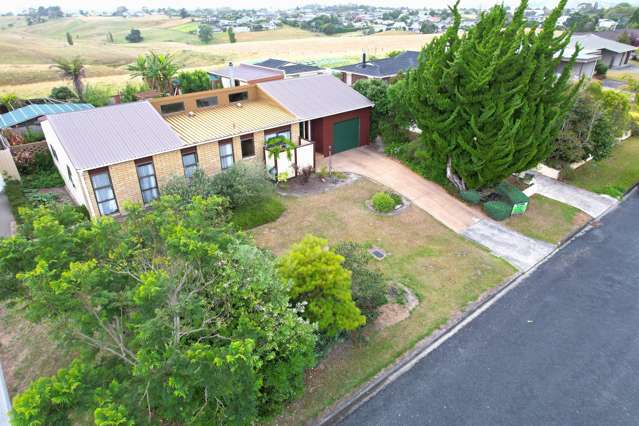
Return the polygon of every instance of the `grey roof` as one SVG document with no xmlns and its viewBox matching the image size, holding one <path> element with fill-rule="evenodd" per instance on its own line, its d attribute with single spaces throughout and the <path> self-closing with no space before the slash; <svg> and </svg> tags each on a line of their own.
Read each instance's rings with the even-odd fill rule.
<svg viewBox="0 0 639 426">
<path fill-rule="evenodd" d="M 622 53 L 630 51 L 634 51 L 637 47 L 600 37 L 594 34 L 583 34 L 581 35 L 573 35 L 570 40 L 569 47 L 574 47 L 577 43 L 586 51 L 599 50 L 603 49 L 618 53 Z"/>
<path fill-rule="evenodd" d="M 305 120 L 318 118 L 369 107 L 374 105 L 370 100 L 332 75 L 319 75 L 267 82 L 258 84 L 259 88 L 289 111 L 300 119 Z"/>
<path fill-rule="evenodd" d="M 405 51 L 393 57 L 377 60 L 367 61 L 365 64 L 361 62 L 356 64 L 335 68 L 336 70 L 374 77 L 389 77 L 416 67 L 418 63 L 419 52 L 415 51 Z"/>
<path fill-rule="evenodd" d="M 41 116 L 54 114 L 58 113 L 92 109 L 93 105 L 85 103 L 51 103 L 47 104 L 31 104 L 8 112 L 4 114 L 0 114 L 0 128 L 6 128 L 29 121 Z"/>
<path fill-rule="evenodd" d="M 309 72 L 314 72 L 321 71 L 324 69 L 319 67 L 310 65 L 291 62 L 278 59 L 271 58 L 264 61 L 255 63 L 255 65 L 268 68 L 277 69 L 283 71 L 288 75 Z"/>
<path fill-rule="evenodd" d="M 87 170 L 134 159 L 141 158 L 159 153 L 177 149 L 183 146 L 182 142 L 158 112 L 147 102 L 136 102 L 81 111 L 46 116 L 68 156 L 75 170 Z"/>
<path fill-rule="evenodd" d="M 230 65 L 209 71 L 209 75 L 217 76 L 236 79 L 244 81 L 252 81 L 279 76 L 283 76 L 283 72 L 279 70 L 270 69 L 258 66 L 247 64 L 240 64 L 238 65 Z"/>
</svg>

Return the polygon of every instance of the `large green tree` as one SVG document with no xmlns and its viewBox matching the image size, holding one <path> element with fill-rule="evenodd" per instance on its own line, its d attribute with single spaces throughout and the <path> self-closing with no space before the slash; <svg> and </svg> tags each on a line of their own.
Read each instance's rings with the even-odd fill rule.
<svg viewBox="0 0 639 426">
<path fill-rule="evenodd" d="M 72 207 L 42 208 L 23 212 L 23 222 L 16 236 L 0 241 L 0 299 L 12 299 L 31 321 L 47 323 L 55 336 L 75 357 L 74 363 L 54 376 L 40 379 L 15 398 L 12 419 L 15 425 L 52 424 L 71 424 L 70 418 L 92 418 L 99 425 L 128 424 L 249 424 L 261 415 L 269 415 L 303 389 L 303 372 L 314 362 L 315 338 L 312 327 L 289 304 L 288 288 L 276 275 L 273 256 L 255 247 L 244 235 L 234 232 L 226 223 L 226 202 L 222 197 L 195 198 L 189 203 L 176 196 L 163 196 L 147 210 L 133 206 L 126 208 L 129 213 L 121 222 L 108 217 L 87 222 Z"/>
<path fill-rule="evenodd" d="M 449 179 L 458 189 L 491 187 L 512 173 L 528 169 L 546 158 L 553 151 L 553 143 L 567 113 L 570 109 L 578 86 L 570 83 L 570 74 L 575 56 L 558 77 L 556 71 L 563 51 L 569 42 L 570 32 L 554 35 L 556 23 L 566 2 L 562 0 L 539 29 L 535 24 L 528 30 L 524 13 L 528 2 L 524 0 L 510 19 L 503 5 L 499 5 L 482 14 L 478 24 L 463 34 L 459 33 L 461 18 L 456 5 L 452 9 L 454 20 L 449 29 L 422 50 L 417 68 L 409 73 L 406 85 L 406 102 L 413 114 L 416 124 L 422 131 L 420 148 L 416 151 L 414 160 L 420 170 L 428 170 L 430 177 L 443 182 Z"/>
</svg>

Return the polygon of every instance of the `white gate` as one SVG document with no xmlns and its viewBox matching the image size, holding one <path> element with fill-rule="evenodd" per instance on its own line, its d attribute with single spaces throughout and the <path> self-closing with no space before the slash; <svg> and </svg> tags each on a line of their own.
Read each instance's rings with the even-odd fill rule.
<svg viewBox="0 0 639 426">
<path fill-rule="evenodd" d="M 300 145 L 296 146 L 290 153 L 283 151 L 276 156 L 269 152 L 265 146 L 265 157 L 268 173 L 276 180 L 284 174 L 289 179 L 297 176 L 302 173 L 302 170 L 308 167 L 315 169 L 315 153 L 314 142 L 300 139 Z"/>
</svg>

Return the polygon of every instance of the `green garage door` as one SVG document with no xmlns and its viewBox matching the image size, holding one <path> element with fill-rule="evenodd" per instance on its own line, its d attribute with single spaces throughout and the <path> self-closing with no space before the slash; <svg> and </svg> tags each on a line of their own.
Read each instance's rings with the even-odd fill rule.
<svg viewBox="0 0 639 426">
<path fill-rule="evenodd" d="M 333 126 L 333 147 L 332 152 L 337 153 L 355 148 L 359 145 L 359 125 L 360 123 L 359 118 L 355 118 L 335 123 Z"/>
</svg>

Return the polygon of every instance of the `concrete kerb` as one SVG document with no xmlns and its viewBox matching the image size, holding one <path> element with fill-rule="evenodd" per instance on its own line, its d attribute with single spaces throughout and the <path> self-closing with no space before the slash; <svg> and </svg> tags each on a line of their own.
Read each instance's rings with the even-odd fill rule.
<svg viewBox="0 0 639 426">
<path fill-rule="evenodd" d="M 440 346 L 518 285 L 541 265 L 573 240 L 592 228 L 592 223 L 600 219 L 619 205 L 615 204 L 611 206 L 600 215 L 590 220 L 563 240 L 555 249 L 526 271 L 517 273 L 495 288 L 484 293 L 481 297 L 452 318 L 442 327 L 416 344 L 414 348 L 408 351 L 379 373 L 371 380 L 326 410 L 318 417 L 308 423 L 312 425 L 324 426 L 337 424 L 374 396 L 386 386 L 408 371 L 418 362 Z M 627 191 L 622 199 L 626 199 L 639 185 L 638 183 Z"/>
</svg>

